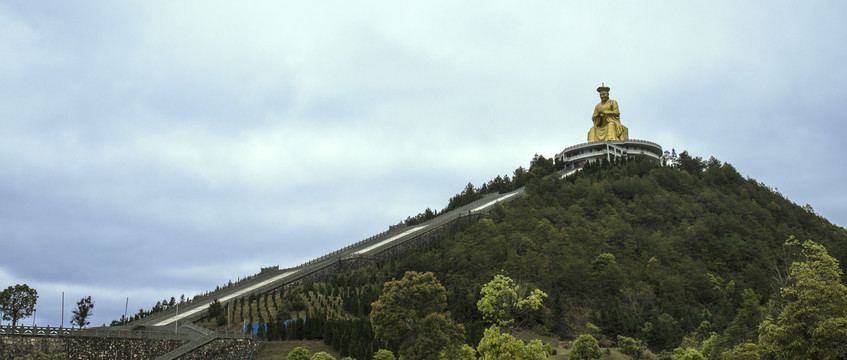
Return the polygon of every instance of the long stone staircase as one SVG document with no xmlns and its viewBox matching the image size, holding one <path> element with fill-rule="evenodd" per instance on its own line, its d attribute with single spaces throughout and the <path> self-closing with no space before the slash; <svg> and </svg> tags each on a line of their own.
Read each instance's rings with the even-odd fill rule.
<svg viewBox="0 0 847 360">
<path fill-rule="evenodd" d="M 172 324 L 177 321 L 183 332 L 190 334 L 191 341 L 158 358 L 158 360 L 171 360 L 176 359 L 220 338 L 244 338 L 250 335 L 228 332 L 216 332 L 192 324 L 191 321 L 204 317 L 210 303 L 217 300 L 224 304 L 250 294 L 267 292 L 305 278 L 343 261 L 360 258 L 369 259 L 439 230 L 470 216 L 483 216 L 496 206 L 520 198 L 525 192 L 524 187 L 511 192 L 502 194 L 488 194 L 472 203 L 442 214 L 421 224 L 410 226 L 395 226 L 386 231 L 367 238 L 292 268 L 280 269 L 276 267 L 264 268 L 261 272 L 234 284 L 195 298 L 188 304 L 183 304 L 182 309 L 161 312 L 137 321 L 132 324 L 158 328 Z M 562 178 L 570 175 L 578 170 L 565 170 L 558 173 Z"/>
<path fill-rule="evenodd" d="M 358 258 L 370 258 L 401 245 L 469 216 L 482 215 L 499 204 L 519 198 L 524 192 L 523 188 L 504 194 L 488 194 L 472 203 L 442 214 L 421 224 L 412 226 L 401 225 L 342 248 L 292 268 L 266 270 L 235 284 L 195 298 L 190 303 L 181 305 L 178 314 L 176 309 L 170 309 L 144 318 L 132 323 L 149 326 L 165 326 L 177 321 L 188 322 L 202 318 L 206 313 L 210 303 L 217 299 L 224 304 L 250 294 L 266 292 L 286 285 L 304 278 L 335 264 L 340 261 Z"/>
</svg>

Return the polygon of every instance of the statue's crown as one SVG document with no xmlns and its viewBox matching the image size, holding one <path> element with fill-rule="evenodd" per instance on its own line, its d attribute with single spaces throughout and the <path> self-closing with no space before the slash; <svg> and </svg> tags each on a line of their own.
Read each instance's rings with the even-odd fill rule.
<svg viewBox="0 0 847 360">
<path fill-rule="evenodd" d="M 610 88 L 605 86 L 604 83 L 601 83 L 601 87 L 599 87 L 597 88 L 597 92 L 607 92 L 611 89 Z"/>
</svg>

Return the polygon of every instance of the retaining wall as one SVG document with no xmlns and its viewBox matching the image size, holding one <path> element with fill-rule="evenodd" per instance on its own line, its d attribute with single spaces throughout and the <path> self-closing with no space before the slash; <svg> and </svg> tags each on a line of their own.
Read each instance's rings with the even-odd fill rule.
<svg viewBox="0 0 847 360">
<path fill-rule="evenodd" d="M 17 335 L 1 335 L 0 340 L 0 359 L 6 360 L 31 354 L 37 351 L 52 355 L 66 352 L 69 360 L 120 359 L 145 360 L 154 360 L 186 343 L 186 340 L 166 340 L 115 338 L 82 337 L 23 336 Z M 260 343 L 256 341 L 245 339 L 217 339 L 190 353 L 180 358 L 188 360 L 213 359 L 223 359 L 245 360 L 254 358 L 259 351 Z"/>
<path fill-rule="evenodd" d="M 255 358 L 259 351 L 261 346 L 261 342 L 245 339 L 217 339 L 179 358 L 181 360 L 251 360 Z"/>
</svg>

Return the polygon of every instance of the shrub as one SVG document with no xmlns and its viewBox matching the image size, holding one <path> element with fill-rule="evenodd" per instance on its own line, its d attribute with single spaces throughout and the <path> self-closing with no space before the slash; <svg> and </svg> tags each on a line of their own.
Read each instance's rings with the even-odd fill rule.
<svg viewBox="0 0 847 360">
<path fill-rule="evenodd" d="M 571 360 L 598 360 L 602 358 L 602 354 L 599 346 L 596 340 L 593 336 L 587 334 L 583 334 L 574 342 L 568 359 Z"/>
<path fill-rule="evenodd" d="M 373 358 L 373 360 L 396 360 L 395 355 L 391 351 L 383 349 L 379 349 L 375 354 Z"/>
<path fill-rule="evenodd" d="M 285 360 L 310 360 L 311 358 L 309 350 L 302 347 L 296 347 L 286 356 Z"/>
</svg>

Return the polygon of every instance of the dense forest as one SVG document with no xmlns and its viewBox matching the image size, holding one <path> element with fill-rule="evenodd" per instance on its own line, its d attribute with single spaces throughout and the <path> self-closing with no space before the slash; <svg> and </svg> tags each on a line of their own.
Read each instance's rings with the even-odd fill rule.
<svg viewBox="0 0 847 360">
<path fill-rule="evenodd" d="M 673 165 L 663 166 L 650 159 L 634 157 L 615 163 L 593 163 L 567 178 L 554 175 L 558 169 L 551 159 L 535 156 L 529 169 L 518 168 L 512 177 L 499 177 L 477 189 L 470 185 L 452 199 L 445 210 L 479 198 L 484 193 L 526 187 L 525 196 L 491 211 L 489 216 L 427 247 L 411 249 L 402 255 L 363 268 L 335 274 L 325 283 L 309 284 L 264 296 L 264 306 L 257 295 L 237 310 L 240 322 L 270 323 L 259 330 L 259 335 L 271 339 L 323 339 L 344 355 L 369 360 L 380 347 L 397 351 L 397 345 L 378 341 L 370 320 L 372 308 L 387 281 L 403 278 L 407 271 L 431 272 L 445 288 L 448 315 L 463 327 L 466 344 L 478 344 L 489 326 L 478 307 L 484 285 L 499 275 L 509 276 L 526 292 L 541 288 L 547 295 L 539 309 L 517 315 L 515 326 L 542 334 L 572 340 L 586 333 L 602 340 L 637 339 L 659 354 L 686 347 L 716 354 L 759 341 L 760 324 L 766 319 L 775 319 L 786 305 L 785 289 L 792 287 L 792 264 L 808 256 L 797 246 L 786 246 L 787 239 L 812 240 L 837 260 L 847 259 L 847 231 L 819 217 L 809 205 L 799 206 L 757 180 L 742 177 L 731 165 L 714 159 L 704 160 L 683 152 Z M 436 214 L 429 209 L 406 222 L 424 221 Z M 219 326 L 229 321 L 221 315 L 232 310 L 216 310 Z M 841 260 L 836 278 L 840 282 L 846 264 Z"/>
<path fill-rule="evenodd" d="M 481 338 L 485 325 L 477 308 L 481 286 L 496 275 L 504 272 L 529 288 L 541 288 L 548 294 L 544 311 L 534 313 L 525 326 L 569 338 L 591 332 L 613 340 L 618 334 L 640 339 L 657 352 L 678 347 L 685 338 L 708 338 L 711 332 L 727 335 L 718 339 L 722 348 L 756 341 L 757 328 L 770 300 L 778 301 L 778 290 L 785 286 L 791 264 L 799 259 L 799 251 L 783 245 L 790 236 L 822 244 L 836 260 L 847 258 L 847 231 L 818 216 L 809 205 L 799 206 L 758 181 L 743 177 L 729 164 L 692 157 L 683 152 L 674 166 L 661 166 L 647 159 L 634 158 L 618 163 L 594 163 L 567 179 L 547 175 L 556 171 L 552 161 L 536 156 L 528 171 L 515 172 L 528 191 L 523 198 L 493 210 L 489 217 L 429 248 L 417 249 L 374 270 L 397 279 L 407 270 L 432 271 L 448 291 L 448 307 L 454 318 L 466 325 L 468 342 L 474 344 Z M 738 317 L 750 311 L 756 312 L 750 319 Z"/>
<path fill-rule="evenodd" d="M 399 262 L 400 270 L 432 271 L 452 293 L 451 309 L 463 322 L 479 319 L 475 306 L 480 286 L 502 270 L 518 280 L 545 290 L 550 294 L 549 317 L 538 323 L 565 337 L 581 331 L 577 316 L 590 315 L 591 322 L 611 334 L 641 335 L 645 322 L 653 323 L 650 345 L 663 349 L 679 342 L 682 335 L 698 327 L 705 319 L 717 330 L 733 319 L 746 288 L 768 300 L 783 284 L 790 265 L 798 256 L 782 247 L 789 236 L 813 240 L 825 246 L 837 260 L 847 257 L 847 231 L 819 216 L 808 206 L 800 207 L 770 188 L 751 179 L 744 179 L 732 166 L 713 159 L 705 161 L 682 154 L 678 167 L 663 167 L 638 159 L 616 164 L 590 165 L 570 178 L 538 177 L 528 182 L 525 197 L 493 211 L 489 217 L 433 247 L 406 254 Z"/>
<path fill-rule="evenodd" d="M 767 304 L 785 286 L 791 264 L 800 258 L 797 250 L 782 246 L 790 236 L 822 244 L 837 259 L 847 258 L 847 231 L 818 216 L 809 205 L 800 207 L 765 185 L 743 177 L 730 165 L 712 158 L 706 161 L 682 153 L 675 166 L 658 166 L 655 162 L 636 158 L 618 163 L 591 164 L 569 178 L 534 176 L 527 181 L 525 197 L 492 211 L 489 217 L 433 247 L 409 253 L 398 261 L 397 270 L 433 271 L 450 293 L 448 301 L 452 314 L 472 331 L 471 339 L 478 339 L 483 327 L 476 305 L 481 285 L 502 271 L 531 288 L 536 287 L 547 291 L 546 311 L 529 320 L 538 331 L 549 331 L 565 338 L 594 331 L 609 338 L 621 335 L 642 339 L 654 350 L 667 350 L 679 346 L 685 336 L 708 337 L 711 332 L 731 334 L 721 339 L 724 347 L 755 340 L 759 317 L 740 325 L 739 310 L 748 305 L 763 313 Z M 529 173 L 552 173 L 551 162 L 534 161 Z"/>
</svg>

